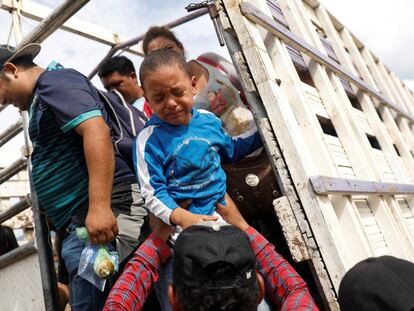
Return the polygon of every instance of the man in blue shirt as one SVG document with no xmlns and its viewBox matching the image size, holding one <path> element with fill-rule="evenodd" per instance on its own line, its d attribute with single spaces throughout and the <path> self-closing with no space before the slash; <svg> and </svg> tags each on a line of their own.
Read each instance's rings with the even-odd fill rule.
<svg viewBox="0 0 414 311">
<path fill-rule="evenodd" d="M 146 106 L 142 88 L 138 84 L 138 80 L 134 65 L 131 60 L 124 56 L 116 56 L 101 64 L 98 70 L 98 74 L 105 89 L 109 91 L 115 89 L 121 93 L 127 103 L 132 105 L 139 110 L 144 113 L 149 117 L 148 112 L 149 107 Z"/>
<path fill-rule="evenodd" d="M 133 120 L 133 112 L 124 110 L 123 116 L 130 116 L 133 127 L 123 126 L 109 122 L 114 119 L 126 122 L 127 118 L 121 119 L 115 110 L 108 112 L 107 106 L 119 99 L 115 94 L 107 94 L 107 104 L 102 96 L 81 73 L 71 69 L 64 69 L 60 66 L 44 69 L 34 64 L 32 59 L 40 52 L 40 44 L 30 44 L 19 50 L 7 45 L 0 46 L 0 104 L 11 104 L 21 110 L 30 110 L 29 134 L 33 144 L 32 162 L 33 170 L 33 183 L 41 209 L 45 211 L 57 229 L 69 232 L 62 242 L 62 256 L 69 273 L 72 310 L 100 310 L 103 306 L 108 291 L 102 293 L 90 283 L 77 275 L 79 260 L 84 244 L 76 237 L 75 228 L 81 226 L 86 226 L 92 244 L 112 242 L 117 237 L 117 246 L 124 250 L 129 247 L 129 253 L 138 243 L 139 230 L 146 215 L 132 169 L 130 150 L 132 145 L 132 138 L 125 139 L 137 134 L 143 128 L 143 123 L 138 119 Z M 110 135 L 120 131 L 116 141 Z M 117 115 L 111 119 L 111 113 Z M 125 230 L 122 228 L 134 224 Z"/>
</svg>

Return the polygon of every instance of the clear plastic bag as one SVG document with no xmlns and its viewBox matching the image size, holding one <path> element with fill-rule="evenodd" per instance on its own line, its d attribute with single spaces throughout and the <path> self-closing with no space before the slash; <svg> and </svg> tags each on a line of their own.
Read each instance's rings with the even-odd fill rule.
<svg viewBox="0 0 414 311">
<path fill-rule="evenodd" d="M 105 289 L 106 280 L 114 275 L 118 271 L 119 261 L 118 253 L 109 251 L 108 245 L 90 245 L 87 231 L 85 227 L 76 229 L 77 236 L 86 243 L 86 245 L 81 254 L 78 270 L 78 275 L 87 280 L 95 286 L 101 291 Z"/>
</svg>

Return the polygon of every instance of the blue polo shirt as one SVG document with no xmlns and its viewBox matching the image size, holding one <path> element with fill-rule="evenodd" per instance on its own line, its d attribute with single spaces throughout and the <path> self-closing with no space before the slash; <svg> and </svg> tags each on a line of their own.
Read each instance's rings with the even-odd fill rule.
<svg viewBox="0 0 414 311">
<path fill-rule="evenodd" d="M 29 126 L 29 134 L 34 147 L 32 155 L 32 177 L 39 204 L 46 212 L 57 228 L 62 228 L 67 225 L 75 210 L 88 201 L 88 174 L 82 139 L 73 129 L 84 121 L 97 117 L 102 117 L 108 123 L 108 116 L 103 107 L 98 91 L 91 84 L 87 78 L 75 70 L 63 68 L 54 64 L 53 70 L 46 70 L 39 77 L 36 84 L 29 108 L 30 119 Z M 129 162 L 123 154 L 116 152 L 116 161 L 115 184 L 124 181 L 132 181 L 136 178 Z"/>
</svg>

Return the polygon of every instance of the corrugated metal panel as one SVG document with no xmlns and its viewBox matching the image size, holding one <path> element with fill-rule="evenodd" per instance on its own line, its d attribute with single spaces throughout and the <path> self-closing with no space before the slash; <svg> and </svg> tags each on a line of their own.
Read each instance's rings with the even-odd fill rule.
<svg viewBox="0 0 414 311">
<path fill-rule="evenodd" d="M 381 230 L 369 205 L 366 200 L 354 200 L 355 203 L 359 212 L 364 229 L 367 235 L 373 249 L 375 255 L 378 256 L 391 254 L 390 253 Z"/>
</svg>

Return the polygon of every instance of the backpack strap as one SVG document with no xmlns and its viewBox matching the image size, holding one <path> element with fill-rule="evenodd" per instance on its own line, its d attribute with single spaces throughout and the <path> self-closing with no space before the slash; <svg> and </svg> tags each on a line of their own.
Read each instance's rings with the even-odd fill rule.
<svg viewBox="0 0 414 311">
<path fill-rule="evenodd" d="M 105 110 L 113 115 L 117 124 L 117 126 L 119 130 L 119 138 L 115 141 L 113 142 L 114 146 L 119 153 L 119 151 L 117 145 L 123 138 L 124 134 L 123 132 L 123 128 L 120 121 L 115 109 L 113 106 L 113 104 L 111 102 L 103 92 L 97 89 L 98 93 L 101 98 L 104 105 Z"/>
</svg>

